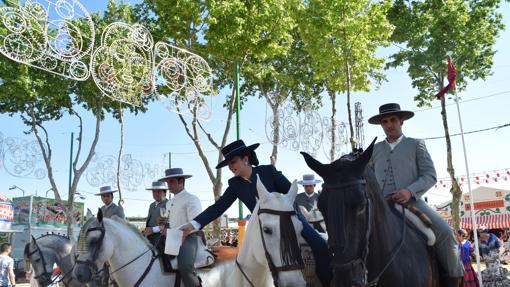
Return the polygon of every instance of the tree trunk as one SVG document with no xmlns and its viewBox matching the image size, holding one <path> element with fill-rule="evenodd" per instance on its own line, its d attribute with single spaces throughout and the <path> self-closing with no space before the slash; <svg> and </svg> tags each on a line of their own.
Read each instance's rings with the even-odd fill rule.
<svg viewBox="0 0 510 287">
<path fill-rule="evenodd" d="M 455 176 L 455 171 L 453 165 L 452 158 L 452 154 L 451 143 L 448 125 L 445 104 L 445 96 L 442 96 L 440 102 L 441 100 L 441 112 L 445 136 L 447 151 L 447 170 L 449 174 L 452 185 L 450 191 L 452 195 L 452 207 L 451 211 L 452 217 L 452 222 L 454 230 L 458 230 L 460 226 L 460 203 L 462 192 Z"/>
<path fill-rule="evenodd" d="M 73 163 L 73 170 L 74 176 L 72 180 L 71 189 L 69 192 L 68 199 L 69 201 L 67 210 L 70 214 L 68 217 L 67 226 L 68 236 L 72 237 L 73 225 L 75 221 L 73 211 L 74 207 L 73 205 L 76 192 L 81 177 L 88 166 L 93 157 L 95 153 L 95 149 L 97 145 L 99 139 L 101 118 L 102 112 L 102 101 L 98 101 L 96 107 L 96 118 L 95 131 L 94 138 L 87 155 L 81 167 L 77 168 L 78 161 L 81 153 L 81 149 L 83 141 L 83 132 L 82 119 L 77 113 L 73 112 L 75 116 L 77 116 L 80 122 L 80 125 L 78 141 L 78 148 Z"/>
<path fill-rule="evenodd" d="M 211 144 L 218 149 L 218 156 L 217 163 L 222 162 L 223 156 L 221 150 L 226 144 L 227 137 L 230 129 L 235 103 L 234 89 L 232 89 L 231 97 L 229 102 L 227 119 L 223 135 L 221 144 L 218 144 L 206 130 L 201 125 L 196 116 L 196 109 L 194 109 L 192 122 L 191 123 L 191 129 L 189 124 L 186 120 L 178 108 L 177 109 L 178 113 L 177 114 L 188 136 L 193 142 L 196 149 L 203 163 L 210 180 L 213 185 L 213 192 L 216 201 L 221 195 L 221 190 L 222 186 L 221 179 L 221 169 L 216 169 L 216 175 L 214 175 L 213 171 L 201 145 L 198 133 L 198 128 L 200 128 L 206 135 Z M 213 236 L 218 237 L 221 235 L 218 228 L 214 228 L 217 230 L 213 230 Z"/>
<path fill-rule="evenodd" d="M 271 165 L 276 165 L 277 160 L 278 148 L 278 143 L 279 145 L 281 140 L 280 137 L 280 127 L 279 108 L 279 104 L 276 100 L 272 106 L 271 106 L 273 114 L 273 136 L 274 136 L 272 144 L 272 153 L 270 159 Z"/>
<path fill-rule="evenodd" d="M 351 100 L 351 79 L 350 66 L 348 61 L 347 58 L 344 60 L 345 66 L 346 79 L 347 101 L 348 121 L 349 125 L 350 137 L 349 136 L 351 146 L 351 150 L 354 151 L 356 148 L 356 142 L 354 138 L 354 130 L 352 121 Z"/>
<path fill-rule="evenodd" d="M 334 161 L 336 158 L 336 93 L 333 91 L 328 89 L 328 93 L 330 97 L 332 105 L 331 124 L 331 133 L 330 137 L 331 141 L 330 158 L 330 161 Z"/>
</svg>

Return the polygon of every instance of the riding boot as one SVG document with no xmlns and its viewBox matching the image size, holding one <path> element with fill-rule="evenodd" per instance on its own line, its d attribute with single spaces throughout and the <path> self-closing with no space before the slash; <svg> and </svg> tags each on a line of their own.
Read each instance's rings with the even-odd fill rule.
<svg viewBox="0 0 510 287">
<path fill-rule="evenodd" d="M 445 283 L 446 283 L 445 287 L 461 287 L 463 283 L 463 277 L 455 277 L 457 278 L 447 277 L 449 278 L 445 278 Z"/>
</svg>

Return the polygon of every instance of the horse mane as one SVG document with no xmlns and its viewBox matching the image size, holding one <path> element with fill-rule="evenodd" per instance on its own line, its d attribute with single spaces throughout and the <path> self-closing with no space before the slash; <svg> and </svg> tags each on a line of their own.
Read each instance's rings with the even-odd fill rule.
<svg viewBox="0 0 510 287">
<path fill-rule="evenodd" d="M 382 192 L 375 176 L 374 170 L 370 167 L 368 165 L 365 169 L 363 177 L 366 180 L 367 192 L 373 206 L 373 210 L 378 212 L 376 217 L 378 222 L 386 222 L 388 213 L 386 212 L 389 207 L 382 195 Z"/>
<path fill-rule="evenodd" d="M 43 238 L 54 237 L 61 240 L 69 240 L 70 242 L 70 238 L 66 235 L 62 234 L 58 234 L 47 232 L 49 233 L 43 234 L 37 238 L 35 238 L 36 241 Z M 28 257 L 28 255 L 30 252 L 30 246 L 31 240 L 25 244 L 23 255 L 24 253 L 24 257 Z"/>
<path fill-rule="evenodd" d="M 142 234 L 135 225 L 131 224 L 127 221 L 115 215 L 110 218 L 109 219 L 126 227 L 135 233 L 148 247 L 153 248 L 155 247 L 150 243 L 146 237 L 142 235 Z"/>
</svg>

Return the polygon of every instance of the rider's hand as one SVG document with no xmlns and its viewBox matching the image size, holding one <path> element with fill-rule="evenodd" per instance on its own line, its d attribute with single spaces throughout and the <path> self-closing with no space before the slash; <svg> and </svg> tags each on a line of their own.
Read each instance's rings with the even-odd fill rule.
<svg viewBox="0 0 510 287">
<path fill-rule="evenodd" d="M 180 227 L 179 229 L 182 231 L 183 231 L 183 240 L 191 233 L 194 231 L 194 228 L 192 224 L 190 223 L 186 223 L 186 224 Z"/>
<path fill-rule="evenodd" d="M 227 246 L 212 246 L 211 249 L 216 258 L 217 261 L 231 260 L 236 258 L 237 254 L 239 250 L 238 248 Z"/>
<path fill-rule="evenodd" d="M 163 227 L 165 226 L 161 226 L 160 228 L 160 232 L 162 236 L 166 236 L 167 234 L 167 229 Z"/>
<path fill-rule="evenodd" d="M 396 202 L 401 204 L 405 204 L 408 203 L 412 196 L 412 193 L 407 189 L 403 188 L 398 190 L 394 193 L 393 192 L 392 199 Z"/>
<path fill-rule="evenodd" d="M 156 221 L 157 221 L 157 224 L 160 225 L 165 225 L 166 221 L 166 218 L 164 217 L 159 216 Z"/>
<path fill-rule="evenodd" d="M 147 236 L 152 235 L 153 233 L 152 228 L 150 227 L 146 227 L 144 231 L 144 235 Z"/>
</svg>

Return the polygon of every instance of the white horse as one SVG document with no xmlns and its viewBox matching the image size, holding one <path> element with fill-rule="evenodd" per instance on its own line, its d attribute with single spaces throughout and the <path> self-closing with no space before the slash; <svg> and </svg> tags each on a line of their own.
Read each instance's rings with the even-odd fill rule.
<svg viewBox="0 0 510 287">
<path fill-rule="evenodd" d="M 87 286 L 72 277 L 72 270 L 73 266 L 71 258 L 73 245 L 69 238 L 58 234 L 46 234 L 36 239 L 32 237 L 29 243 L 26 244 L 24 254 L 26 259 L 28 259 L 33 268 L 33 272 L 32 276 L 37 280 L 39 286 L 48 286 L 58 280 L 53 276 L 52 276 L 54 264 L 61 268 L 61 272 L 59 282 L 67 287 Z M 93 285 L 89 284 L 89 286 L 100 286 L 96 284 Z"/>
<path fill-rule="evenodd" d="M 293 212 L 292 204 L 297 193 L 297 185 L 295 181 L 288 194 L 269 193 L 258 180 L 259 201 L 250 220 L 245 236 L 245 240 L 238 254 L 237 264 L 233 261 L 219 264 L 206 273 L 199 272 L 204 287 L 229 286 L 241 286 L 258 287 L 273 286 L 273 281 L 277 282 L 278 286 L 287 287 L 304 287 L 305 283 L 301 271 L 303 267 L 298 242 L 303 240 L 301 236 L 302 225 Z M 104 218 L 99 211 L 97 218 L 90 218 L 81 229 L 77 250 L 78 255 L 74 272 L 75 277 L 82 282 L 88 282 L 93 275 L 102 269 L 103 264 L 108 262 L 110 266 L 110 276 L 114 278 L 119 286 L 133 287 L 142 286 L 174 286 L 176 278 L 175 274 L 163 272 L 155 250 L 136 228 L 125 221 L 114 216 L 112 219 Z M 268 264 L 272 264 L 274 279 Z M 281 229 L 285 237 L 281 239 Z"/>
<path fill-rule="evenodd" d="M 315 202 L 309 212 L 304 206 L 299 205 L 299 210 L 300 208 L 301 213 L 314 229 L 327 241 L 328 238 L 326 226 L 323 215 L 317 207 L 317 202 Z"/>
<path fill-rule="evenodd" d="M 226 286 L 253 287 L 273 286 L 273 281 L 279 286 L 305 287 L 306 283 L 303 277 L 302 270 L 304 268 L 299 244 L 305 242 L 301 235 L 303 226 L 295 214 L 293 203 L 298 190 L 297 184 L 295 180 L 287 194 L 268 192 L 257 175 L 257 189 L 259 196 L 259 200 L 252 213 L 244 238 L 244 242 L 237 256 L 236 265 L 225 278 Z M 272 265 L 273 272 L 267 267 Z"/>
</svg>

